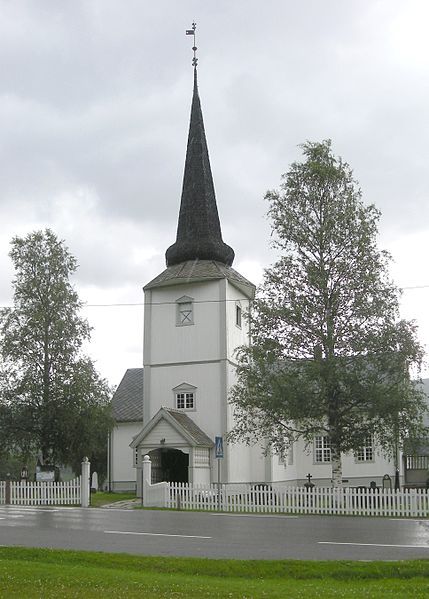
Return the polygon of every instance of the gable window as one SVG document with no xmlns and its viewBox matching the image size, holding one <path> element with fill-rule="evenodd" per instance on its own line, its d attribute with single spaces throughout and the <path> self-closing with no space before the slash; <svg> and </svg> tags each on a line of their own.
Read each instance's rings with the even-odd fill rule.
<svg viewBox="0 0 429 599">
<path fill-rule="evenodd" d="M 326 463 L 331 461 L 331 445 L 330 440 L 328 436 L 316 436 L 314 440 L 314 459 L 315 463 Z"/>
<path fill-rule="evenodd" d="M 242 311 L 241 306 L 237 303 L 235 307 L 235 317 L 236 321 L 235 323 L 237 327 L 241 328 L 242 324 Z"/>
<path fill-rule="evenodd" d="M 374 455 L 373 440 L 371 435 L 368 435 L 365 439 L 363 446 L 359 448 L 355 454 L 355 458 L 356 462 L 368 462 L 374 460 Z"/>
<path fill-rule="evenodd" d="M 193 386 L 187 383 L 183 383 L 173 389 L 174 397 L 174 405 L 176 409 L 181 410 L 189 410 L 191 411 L 196 409 L 196 387 Z"/>
<path fill-rule="evenodd" d="M 176 300 L 177 309 L 176 314 L 176 326 L 188 326 L 194 324 L 194 309 L 193 298 L 186 296 L 184 296 Z"/>
</svg>

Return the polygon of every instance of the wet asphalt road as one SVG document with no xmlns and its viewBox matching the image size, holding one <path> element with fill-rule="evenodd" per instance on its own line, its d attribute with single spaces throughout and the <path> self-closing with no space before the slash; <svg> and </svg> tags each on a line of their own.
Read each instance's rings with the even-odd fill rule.
<svg viewBox="0 0 429 599">
<path fill-rule="evenodd" d="M 260 559 L 321 559 L 390 560 L 420 558 L 429 558 L 429 520 L 404 520 L 384 518 L 260 515 L 238 515 L 228 514 L 133 510 L 0 506 L 0 545 L 43 547 L 99 551 L 122 552 L 134 554 L 176 556 L 197 556 L 215 558 Z"/>
</svg>

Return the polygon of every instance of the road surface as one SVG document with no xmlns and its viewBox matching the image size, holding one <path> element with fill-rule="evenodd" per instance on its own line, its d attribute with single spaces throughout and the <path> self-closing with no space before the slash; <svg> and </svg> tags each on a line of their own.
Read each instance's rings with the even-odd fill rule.
<svg viewBox="0 0 429 599">
<path fill-rule="evenodd" d="M 314 559 L 387 560 L 429 558 L 429 521 L 381 518 L 314 516 L 248 515 L 146 510 L 125 510 L 115 509 L 0 506 L 0 545 L 42 547 L 167 556 L 195 556 L 215 558 L 258 559 Z"/>
</svg>

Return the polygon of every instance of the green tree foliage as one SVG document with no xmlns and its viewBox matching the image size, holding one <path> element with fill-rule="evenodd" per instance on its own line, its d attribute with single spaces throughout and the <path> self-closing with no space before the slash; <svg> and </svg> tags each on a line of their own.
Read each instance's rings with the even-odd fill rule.
<svg viewBox="0 0 429 599">
<path fill-rule="evenodd" d="M 107 434 L 112 424 L 109 408 L 110 391 L 106 382 L 98 375 L 91 360 L 82 354 L 82 345 L 90 336 L 90 326 L 79 315 L 82 304 L 69 279 L 77 268 L 77 263 L 63 242 L 49 229 L 34 232 L 23 238 L 16 237 L 12 240 L 10 256 L 15 268 L 13 308 L 3 310 L 1 322 L 1 353 L 3 359 L 1 385 L 1 436 L 8 440 L 9 447 L 25 456 L 40 453 L 47 464 L 70 464 L 78 468 L 83 455 L 100 460 L 100 454 L 105 451 Z"/>
<path fill-rule="evenodd" d="M 335 484 L 341 484 L 341 452 L 355 451 L 364 444 L 365 438 L 372 434 L 387 454 L 394 453 L 396 444 L 408 437 L 422 435 L 421 416 L 424 406 L 422 393 L 409 377 L 410 368 L 419 368 L 423 353 L 416 336 L 415 324 L 399 319 L 398 290 L 388 277 L 389 253 L 376 249 L 377 226 L 380 214 L 374 206 L 362 204 L 360 191 L 347 164 L 333 155 L 330 142 L 307 143 L 302 146 L 305 161 L 291 164 L 289 172 L 283 176 L 280 190 L 266 193 L 276 248 L 280 251 L 280 259 L 265 272 L 265 278 L 249 317 L 252 345 L 241 349 L 239 356 L 238 380 L 232 394 L 235 416 L 235 427 L 229 437 L 231 441 L 263 439 L 281 455 L 295 438 L 303 438 L 309 445 L 316 435 L 327 435 L 331 441 L 332 474 Z"/>
</svg>

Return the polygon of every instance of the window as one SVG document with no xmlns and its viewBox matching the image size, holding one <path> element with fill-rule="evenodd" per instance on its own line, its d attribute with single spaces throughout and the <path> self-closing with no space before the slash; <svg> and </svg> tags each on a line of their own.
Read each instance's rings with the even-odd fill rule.
<svg viewBox="0 0 429 599">
<path fill-rule="evenodd" d="M 179 409 L 194 409 L 194 393 L 192 392 L 182 392 L 176 394 L 176 408 Z"/>
<path fill-rule="evenodd" d="M 242 310 L 240 305 L 238 304 L 236 304 L 236 326 L 240 328 L 241 328 L 242 324 Z"/>
<path fill-rule="evenodd" d="M 176 326 L 184 326 L 193 325 L 194 321 L 193 298 L 186 296 L 184 296 L 175 301 L 177 305 L 176 320 Z"/>
<path fill-rule="evenodd" d="M 316 436 L 314 442 L 314 459 L 315 463 L 325 463 L 331 461 L 331 447 L 330 440 L 328 436 Z"/>
<path fill-rule="evenodd" d="M 186 325 L 193 324 L 193 317 L 192 304 L 190 303 L 183 303 L 179 305 L 180 323 L 182 325 Z"/>
<path fill-rule="evenodd" d="M 174 405 L 176 409 L 183 410 L 196 410 L 196 387 L 193 386 L 187 383 L 183 383 L 173 389 L 174 397 Z"/>
<path fill-rule="evenodd" d="M 357 462 L 364 462 L 373 461 L 374 457 L 373 440 L 371 435 L 368 435 L 365 440 L 363 445 L 355 454 L 355 458 Z"/>
</svg>

